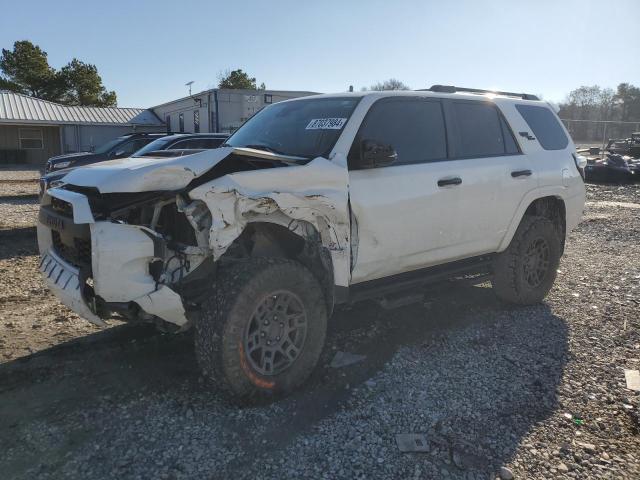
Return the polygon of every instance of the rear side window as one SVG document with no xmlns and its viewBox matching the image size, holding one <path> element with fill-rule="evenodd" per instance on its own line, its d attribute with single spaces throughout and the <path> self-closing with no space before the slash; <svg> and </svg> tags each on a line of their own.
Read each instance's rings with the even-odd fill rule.
<svg viewBox="0 0 640 480">
<path fill-rule="evenodd" d="M 447 150 L 446 137 L 442 107 L 440 101 L 431 101 L 414 98 L 386 98 L 378 101 L 371 107 L 357 135 L 349 155 L 349 165 L 355 167 L 360 158 L 360 149 L 362 141 L 371 140 L 394 148 L 398 156 L 394 165 L 416 163 L 445 159 L 447 158 Z"/>
<path fill-rule="evenodd" d="M 469 102 L 453 102 L 452 106 L 453 120 L 457 128 L 457 133 L 455 142 L 456 158 L 484 157 L 517 153 L 517 148 L 511 136 L 507 146 L 503 133 L 503 121 L 496 108 L 493 104 L 473 101 Z"/>
<path fill-rule="evenodd" d="M 531 129 L 541 145 L 546 150 L 560 150 L 566 148 L 568 144 L 568 139 L 556 117 L 548 108 L 544 107 L 529 105 L 515 105 L 517 109 Z"/>
</svg>

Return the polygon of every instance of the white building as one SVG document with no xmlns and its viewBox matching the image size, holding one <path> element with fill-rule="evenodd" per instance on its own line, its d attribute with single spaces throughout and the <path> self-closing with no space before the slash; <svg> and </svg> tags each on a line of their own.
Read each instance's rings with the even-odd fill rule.
<svg viewBox="0 0 640 480">
<path fill-rule="evenodd" d="M 246 120 L 266 105 L 293 98 L 316 94 L 315 92 L 301 91 L 255 90 L 226 89 L 211 89 L 150 108 L 164 123 L 168 131 L 177 132 L 218 132 L 231 133 L 241 126 Z"/>
</svg>

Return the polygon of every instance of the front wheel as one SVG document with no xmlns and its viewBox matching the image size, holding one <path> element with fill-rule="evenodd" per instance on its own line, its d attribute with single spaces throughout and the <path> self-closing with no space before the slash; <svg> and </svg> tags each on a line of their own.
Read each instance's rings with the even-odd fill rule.
<svg viewBox="0 0 640 480">
<path fill-rule="evenodd" d="M 552 222 L 545 217 L 533 216 L 525 216 L 518 228 L 507 250 L 499 254 L 494 260 L 492 285 L 497 297 L 507 302 L 525 305 L 538 303 L 543 300 L 551 288 L 555 280 L 562 250 L 562 245 L 560 235 Z"/>
<path fill-rule="evenodd" d="M 310 271 L 294 260 L 255 258 L 220 269 L 211 296 L 203 303 L 201 317 L 196 323 L 195 345 L 197 358 L 204 373 L 235 397 L 250 398 L 290 392 L 306 380 L 317 363 L 324 345 L 327 321 L 326 303 L 320 285 Z"/>
</svg>

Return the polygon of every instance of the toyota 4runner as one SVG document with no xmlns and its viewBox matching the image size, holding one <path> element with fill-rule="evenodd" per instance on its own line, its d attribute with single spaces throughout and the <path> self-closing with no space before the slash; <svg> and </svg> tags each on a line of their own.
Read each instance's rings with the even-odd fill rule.
<svg viewBox="0 0 640 480">
<path fill-rule="evenodd" d="M 539 303 L 551 289 L 568 232 L 579 223 L 586 195 L 581 172 L 583 161 L 552 108 L 532 95 L 435 86 L 428 90 L 411 92 L 370 92 L 313 96 L 273 104 L 256 114 L 218 149 L 176 158 L 137 158 L 114 160 L 74 170 L 65 177 L 64 184 L 43 195 L 38 227 L 40 268 L 50 289 L 70 308 L 97 326 L 112 318 L 154 322 L 181 330 L 195 326 L 195 348 L 201 369 L 231 395 L 243 398 L 291 391 L 311 374 L 323 349 L 328 318 L 337 304 L 371 298 L 391 304 L 434 281 L 461 277 L 478 283 L 490 280 L 498 298 L 518 304 Z"/>
</svg>

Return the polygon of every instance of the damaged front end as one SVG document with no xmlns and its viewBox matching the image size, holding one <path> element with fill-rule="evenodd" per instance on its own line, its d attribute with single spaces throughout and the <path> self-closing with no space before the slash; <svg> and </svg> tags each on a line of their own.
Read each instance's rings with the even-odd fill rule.
<svg viewBox="0 0 640 480">
<path fill-rule="evenodd" d="M 68 306 L 93 323 L 104 325 L 104 320 L 117 316 L 133 321 L 150 321 L 158 318 L 185 329 L 189 323 L 187 312 L 190 305 L 196 304 L 206 283 L 195 280 L 209 275 L 212 268 L 208 243 L 211 215 L 203 202 L 191 201 L 179 194 L 168 192 L 149 192 L 133 194 L 99 194 L 96 189 L 69 186 L 48 191 L 42 202 L 38 232 L 38 239 L 42 258 L 40 267 L 51 290 Z"/>
<path fill-rule="evenodd" d="M 108 318 L 117 317 L 133 321 L 153 321 L 186 329 L 197 315 L 201 301 L 210 289 L 221 261 L 237 261 L 249 256 L 283 256 L 297 260 L 309 268 L 323 285 L 330 309 L 334 300 L 334 285 L 347 286 L 350 269 L 350 242 L 346 169 L 322 157 L 302 164 L 286 164 L 290 159 L 248 149 L 234 148 L 207 152 L 156 164 L 115 164 L 80 169 L 69 174 L 66 185 L 48 190 L 42 199 L 37 235 L 42 259 L 40 268 L 50 289 L 69 307 L 93 323 L 103 326 Z M 137 183 L 142 191 L 130 192 Z"/>
</svg>

